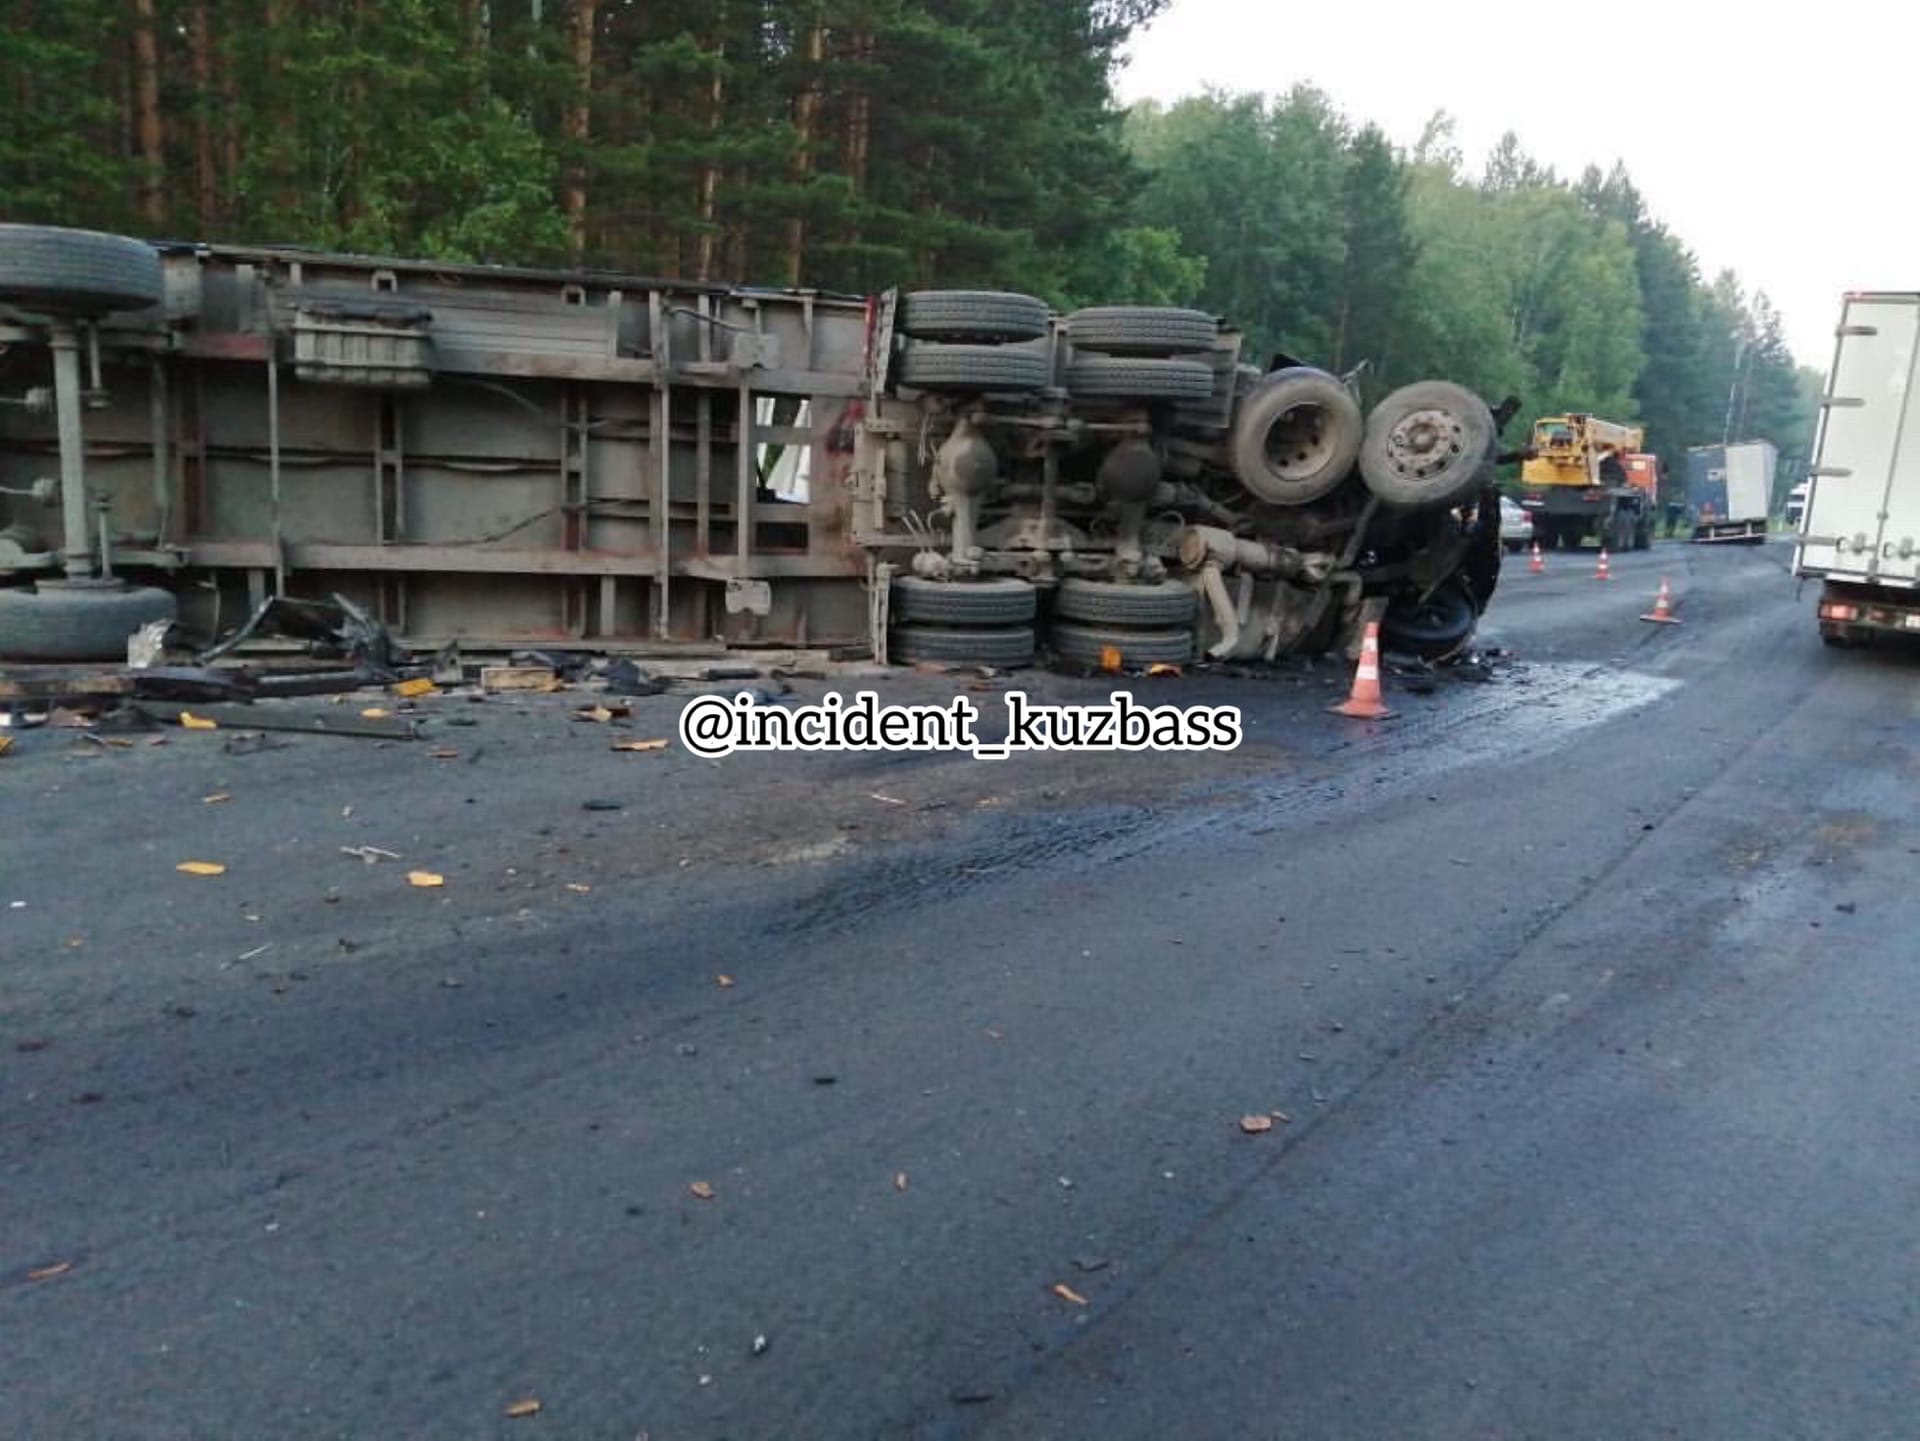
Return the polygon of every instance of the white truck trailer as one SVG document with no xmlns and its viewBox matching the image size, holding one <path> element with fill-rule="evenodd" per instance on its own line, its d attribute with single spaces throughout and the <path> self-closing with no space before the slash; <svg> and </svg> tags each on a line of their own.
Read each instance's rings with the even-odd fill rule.
<svg viewBox="0 0 1920 1441">
<path fill-rule="evenodd" d="M 1694 542 L 1765 543 L 1777 457 L 1775 447 L 1764 440 L 1694 448 L 1689 452 L 1688 503 L 1693 519 Z"/>
<path fill-rule="evenodd" d="M 1920 633 L 1920 404 L 1913 403 L 1920 352 L 1920 292 L 1858 292 L 1844 299 L 1831 375 L 1822 400 L 1822 415 L 1795 557 L 1795 575 L 1822 581 L 1817 620 L 1823 640 L 1836 647 L 1862 643 L 1883 632 Z"/>
</svg>

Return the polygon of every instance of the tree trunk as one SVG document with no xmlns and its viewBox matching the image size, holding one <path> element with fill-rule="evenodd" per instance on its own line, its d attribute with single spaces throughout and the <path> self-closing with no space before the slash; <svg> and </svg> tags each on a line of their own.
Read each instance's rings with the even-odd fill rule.
<svg viewBox="0 0 1920 1441">
<path fill-rule="evenodd" d="M 814 169 L 814 150 L 821 100 L 821 67 L 825 51 L 825 28 L 817 23 L 809 28 L 805 51 L 807 66 L 804 85 L 794 103 L 794 120 L 797 142 L 794 164 L 795 189 L 803 206 L 805 189 Z M 787 284 L 798 287 L 803 273 L 806 230 L 805 214 L 796 214 L 788 222 L 786 253 Z"/>
<path fill-rule="evenodd" d="M 237 77 L 239 66 L 235 63 L 233 30 L 228 28 L 223 45 L 215 52 L 221 113 L 224 189 L 218 203 L 223 224 L 231 222 L 236 212 L 242 159 L 241 140 L 241 101 Z"/>
<path fill-rule="evenodd" d="M 844 167 L 855 198 L 861 197 L 865 193 L 871 136 L 871 99 L 866 80 L 862 78 L 849 103 L 844 159 Z M 852 40 L 851 51 L 863 71 L 871 67 L 876 42 L 871 32 L 860 32 Z"/>
<path fill-rule="evenodd" d="M 134 27 L 133 32 L 135 137 L 141 165 L 139 180 L 139 212 L 143 221 L 157 230 L 164 222 L 164 162 L 158 51 L 154 0 L 134 0 Z"/>
<path fill-rule="evenodd" d="M 586 147 L 589 136 L 594 44 L 598 0 L 574 0 L 571 38 L 574 91 L 565 115 L 564 130 L 572 152 L 564 197 L 564 209 L 569 228 L 571 253 L 576 264 L 584 257 L 586 246 L 587 189 L 586 184 Z"/>
<path fill-rule="evenodd" d="M 467 38 L 474 76 L 472 99 L 477 107 L 485 104 L 490 89 L 491 23 L 489 0 L 464 0 Z"/>
<path fill-rule="evenodd" d="M 713 280 L 719 240 L 716 221 L 719 171 L 715 156 L 725 96 L 724 83 L 724 42 L 717 51 L 708 98 L 707 130 L 709 138 L 707 157 L 700 170 L 696 278 L 701 281 Z"/>
<path fill-rule="evenodd" d="M 190 29 L 191 65 L 195 97 L 195 143 L 197 206 L 201 235 L 211 235 L 218 224 L 218 178 L 215 162 L 214 127 L 215 91 L 213 80 L 211 21 L 209 0 L 194 0 Z"/>
</svg>

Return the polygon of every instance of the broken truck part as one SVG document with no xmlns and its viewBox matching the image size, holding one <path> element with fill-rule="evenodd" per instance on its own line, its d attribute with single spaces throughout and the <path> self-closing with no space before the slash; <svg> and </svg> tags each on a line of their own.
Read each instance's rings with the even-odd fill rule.
<svg viewBox="0 0 1920 1441">
<path fill-rule="evenodd" d="M 357 665 L 390 666 L 380 647 L 493 651 L 783 646 L 941 663 L 1022 665 L 1043 651 L 1076 663 L 1175 664 L 1201 654 L 1248 659 L 1354 643 L 1367 610 L 1413 618 L 1440 607 L 1456 629 L 1422 643 L 1426 652 L 1463 643 L 1492 588 L 1467 511 L 1487 508 L 1497 423 L 1477 396 L 1436 381 L 1394 392 L 1367 416 L 1342 380 L 1282 356 L 1265 369 L 1243 362 L 1241 335 L 1204 312 L 1105 305 L 1062 316 L 1032 296 L 952 290 L 858 297 L 607 275 L 374 259 L 293 249 L 167 244 L 0 225 L 0 400 L 0 604 L 0 658 L 120 658 L 127 634 L 174 614 L 211 660 L 275 620 L 300 624 L 298 595 L 332 596 L 338 612 L 315 623 Z"/>
</svg>

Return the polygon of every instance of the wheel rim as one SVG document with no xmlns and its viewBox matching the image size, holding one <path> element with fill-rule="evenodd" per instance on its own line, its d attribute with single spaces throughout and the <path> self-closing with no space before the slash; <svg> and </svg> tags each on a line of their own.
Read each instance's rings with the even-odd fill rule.
<svg viewBox="0 0 1920 1441">
<path fill-rule="evenodd" d="M 1263 448 L 1267 462 L 1276 475 L 1290 481 L 1304 480 L 1317 474 L 1325 467 L 1333 450 L 1324 406 L 1303 401 L 1283 411 L 1268 429 Z"/>
<path fill-rule="evenodd" d="M 1416 481 L 1426 480 L 1443 471 L 1463 453 L 1465 448 L 1465 428 L 1457 416 L 1443 410 L 1428 409 L 1413 412 L 1396 423 L 1386 438 L 1385 451 L 1387 462 L 1396 475 Z"/>
</svg>

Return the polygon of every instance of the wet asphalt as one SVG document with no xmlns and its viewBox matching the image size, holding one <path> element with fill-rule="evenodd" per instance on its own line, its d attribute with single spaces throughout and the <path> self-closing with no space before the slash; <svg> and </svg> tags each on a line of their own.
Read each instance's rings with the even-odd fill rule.
<svg viewBox="0 0 1920 1441">
<path fill-rule="evenodd" d="M 434 728 L 449 757 L 328 740 L 238 757 L 205 735 L 112 749 L 35 733 L 0 767 L 0 1432 L 19 1437 L 1885 1437 L 1915 1433 L 1920 983 L 1919 823 L 1920 657 L 1823 650 L 1778 546 L 1724 552 L 1662 545 L 1593 582 L 1590 557 L 1552 556 L 1545 577 L 1510 566 L 1482 638 L 1509 651 L 1485 684 L 1388 685 L 1399 716 L 1374 726 L 1326 717 L 1337 666 L 1257 682 L 1195 676 L 1156 696 L 1244 704 L 1249 745 L 1219 763 L 1130 755 L 1055 763 L 617 757 L 558 711 Z M 1684 625 L 1640 623 L 1666 573 Z M 1033 679 L 1035 690 L 1094 697 L 1099 684 Z M 341 856 L 343 843 L 390 848 L 398 862 Z M 173 871 L 184 858 L 228 865 L 205 880 Z"/>
</svg>

